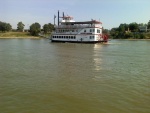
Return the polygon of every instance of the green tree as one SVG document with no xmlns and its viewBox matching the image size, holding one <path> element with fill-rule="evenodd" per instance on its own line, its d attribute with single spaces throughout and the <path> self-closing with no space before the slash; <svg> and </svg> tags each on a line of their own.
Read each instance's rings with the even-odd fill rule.
<svg viewBox="0 0 150 113">
<path fill-rule="evenodd" d="M 125 32 L 125 28 L 124 24 L 120 24 L 119 29 L 120 32 Z"/>
<path fill-rule="evenodd" d="M 112 28 L 110 32 L 110 35 L 114 38 L 119 38 L 118 34 L 119 36 L 119 28 Z"/>
<path fill-rule="evenodd" d="M 147 28 L 150 29 L 150 19 L 147 25 Z"/>
<path fill-rule="evenodd" d="M 48 23 L 47 25 L 46 23 L 43 27 L 43 29 L 44 33 L 48 33 L 49 29 Z"/>
<path fill-rule="evenodd" d="M 23 32 L 24 28 L 25 25 L 21 22 L 18 22 L 17 26 L 17 30 L 21 32 Z"/>
<path fill-rule="evenodd" d="M 50 31 L 51 33 L 54 29 L 55 31 L 54 25 L 50 23 L 48 24 Z"/>
<path fill-rule="evenodd" d="M 4 32 L 9 31 L 13 28 L 12 27 L 9 23 L 1 22 L 0 23 L 0 31 Z"/>
<path fill-rule="evenodd" d="M 126 33 L 125 34 L 125 38 L 129 38 L 133 37 L 133 33 L 129 32 L 128 32 Z"/>
<path fill-rule="evenodd" d="M 144 34 L 140 34 L 140 39 L 142 39 L 146 38 Z"/>
<path fill-rule="evenodd" d="M 109 34 L 109 30 L 107 29 L 102 29 L 102 33 L 107 34 Z"/>
<path fill-rule="evenodd" d="M 33 36 L 38 36 L 39 32 L 40 34 L 41 29 L 41 25 L 40 24 L 36 22 L 37 23 L 33 23 L 30 27 L 30 34 Z"/>
<path fill-rule="evenodd" d="M 137 32 L 139 29 L 139 27 L 137 23 L 135 21 L 134 23 L 130 23 L 129 26 L 130 30 L 133 32 Z"/>
<path fill-rule="evenodd" d="M 124 24 L 120 24 L 118 30 L 120 31 L 118 32 L 123 32 L 128 31 L 129 25 L 125 23 Z"/>
<path fill-rule="evenodd" d="M 54 25 L 50 23 L 46 24 L 43 26 L 43 29 L 44 33 L 48 33 L 53 31 L 54 29 Z"/>
<path fill-rule="evenodd" d="M 12 28 L 12 26 L 8 23 L 6 23 L 5 26 L 6 31 L 10 31 Z"/>
</svg>

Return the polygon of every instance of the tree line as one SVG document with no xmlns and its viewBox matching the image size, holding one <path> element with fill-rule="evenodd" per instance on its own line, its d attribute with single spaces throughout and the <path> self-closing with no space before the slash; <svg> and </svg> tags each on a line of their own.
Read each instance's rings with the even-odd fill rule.
<svg viewBox="0 0 150 113">
<path fill-rule="evenodd" d="M 150 21 L 146 24 L 142 24 L 144 23 L 138 24 L 135 22 L 129 24 L 123 23 L 125 24 L 120 24 L 119 27 L 115 28 L 113 28 L 110 30 L 110 34 L 112 37 L 117 39 L 118 38 L 122 38 L 126 39 L 127 38 L 132 38 L 130 37 L 134 38 L 141 39 L 145 38 L 144 32 L 142 31 L 140 31 L 140 26 L 147 27 L 147 29 L 150 29 Z"/>
<path fill-rule="evenodd" d="M 29 32 L 32 34 L 30 35 L 37 36 L 41 31 L 45 33 L 43 34 L 51 33 L 54 29 L 54 25 L 50 23 L 46 24 L 44 24 L 43 29 L 41 29 L 41 25 L 38 23 L 37 22 L 33 23 L 30 27 Z"/>
<path fill-rule="evenodd" d="M 28 30 L 26 31 L 31 32 L 29 33 L 33 36 L 38 36 L 40 32 L 46 33 L 44 34 L 51 33 L 54 29 L 54 25 L 50 23 L 46 24 L 45 23 L 43 27 L 41 30 L 41 25 L 37 22 L 36 22 L 31 25 L 30 26 Z M 12 25 L 11 27 L 10 23 L 2 22 L 0 20 L 0 31 L 3 32 L 7 32 L 12 31 Z M 24 26 L 23 22 L 18 22 L 17 27 L 17 31 L 22 32 L 24 31 L 25 24 Z"/>
<path fill-rule="evenodd" d="M 0 31 L 3 32 L 9 31 L 13 28 L 12 27 L 9 23 L 3 22 L 0 21 Z"/>
</svg>

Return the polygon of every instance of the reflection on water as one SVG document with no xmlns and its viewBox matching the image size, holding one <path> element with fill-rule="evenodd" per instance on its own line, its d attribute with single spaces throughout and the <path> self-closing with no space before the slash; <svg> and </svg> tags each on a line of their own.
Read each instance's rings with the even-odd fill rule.
<svg viewBox="0 0 150 113">
<path fill-rule="evenodd" d="M 102 48 L 102 44 L 95 44 L 94 46 L 94 50 L 92 51 L 94 51 L 93 55 L 93 59 L 95 70 L 98 71 L 101 69 L 102 65 L 101 63 L 102 61 L 100 54 L 102 54 L 100 52 Z"/>
<path fill-rule="evenodd" d="M 112 40 L 110 44 L 83 44 L 61 43 L 49 43 L 49 41 L 44 39 L 39 40 L 19 39 L 11 39 L 7 40 L 1 39 L 0 42 L 0 111 L 3 113 L 64 113 L 150 113 L 150 95 L 149 85 L 150 78 L 149 74 L 150 50 L 150 45 L 149 41 L 126 41 Z"/>
</svg>

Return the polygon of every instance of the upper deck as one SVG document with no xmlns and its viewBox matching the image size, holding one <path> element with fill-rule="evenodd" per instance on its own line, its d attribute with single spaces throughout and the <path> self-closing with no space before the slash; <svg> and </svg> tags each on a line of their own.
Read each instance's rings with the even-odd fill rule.
<svg viewBox="0 0 150 113">
<path fill-rule="evenodd" d="M 60 17 L 63 19 L 59 22 L 61 24 L 59 26 L 55 26 L 56 29 L 63 29 L 61 28 L 65 29 L 66 27 L 66 29 L 71 28 L 69 29 L 75 28 L 73 29 L 87 28 L 102 28 L 102 23 L 98 21 L 94 20 L 81 22 L 76 22 L 72 19 L 74 18 L 70 16 L 69 16 Z"/>
</svg>

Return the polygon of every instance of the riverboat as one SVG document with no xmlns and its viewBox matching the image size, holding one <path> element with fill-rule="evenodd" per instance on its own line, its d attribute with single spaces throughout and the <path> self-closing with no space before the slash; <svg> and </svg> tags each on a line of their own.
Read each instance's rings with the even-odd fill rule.
<svg viewBox="0 0 150 113">
<path fill-rule="evenodd" d="M 64 12 L 62 17 L 59 17 L 59 10 L 58 13 L 58 25 L 55 25 L 55 20 L 56 16 L 54 16 L 54 20 L 55 30 L 56 31 L 52 32 L 51 38 L 51 42 L 64 42 L 81 43 L 98 43 L 107 42 L 108 40 L 108 36 L 103 34 L 102 33 L 102 23 L 100 21 L 94 20 L 92 19 L 91 21 L 77 22 L 76 22 L 72 19 L 74 18 L 70 16 L 66 16 L 65 17 Z M 62 18 L 61 22 L 60 20 L 59 22 L 59 18 Z"/>
</svg>

